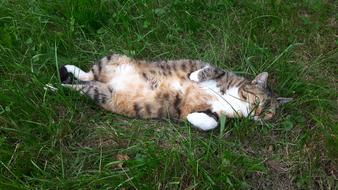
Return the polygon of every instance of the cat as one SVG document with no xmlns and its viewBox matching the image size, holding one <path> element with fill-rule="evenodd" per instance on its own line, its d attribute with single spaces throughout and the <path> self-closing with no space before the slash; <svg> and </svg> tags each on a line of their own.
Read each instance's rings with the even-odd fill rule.
<svg viewBox="0 0 338 190">
<path fill-rule="evenodd" d="M 113 54 L 103 58 L 94 65 L 88 73 L 73 65 L 65 65 L 60 68 L 60 78 L 63 86 L 71 88 L 89 96 L 99 105 L 105 109 L 118 114 L 136 118 L 168 118 L 180 121 L 187 120 L 194 126 L 204 131 L 210 130 L 216 128 L 219 124 L 219 118 L 223 115 L 230 118 L 239 117 L 248 117 L 258 120 L 270 120 L 275 114 L 278 106 L 291 100 L 288 98 L 276 98 L 267 85 L 268 72 L 263 72 L 258 75 L 251 81 L 232 72 L 223 70 L 203 61 L 185 59 L 154 62 L 134 59 L 125 55 Z"/>
</svg>

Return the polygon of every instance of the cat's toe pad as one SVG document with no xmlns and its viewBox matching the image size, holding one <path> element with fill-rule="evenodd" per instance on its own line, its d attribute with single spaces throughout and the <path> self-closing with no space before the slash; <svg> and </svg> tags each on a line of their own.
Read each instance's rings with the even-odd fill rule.
<svg viewBox="0 0 338 190">
<path fill-rule="evenodd" d="M 204 113 L 199 113 L 195 112 L 197 113 L 192 113 L 187 115 L 187 119 L 191 124 L 200 129 L 204 131 L 210 130 L 213 129 L 218 126 L 218 125 L 217 121 L 213 118 Z"/>
</svg>

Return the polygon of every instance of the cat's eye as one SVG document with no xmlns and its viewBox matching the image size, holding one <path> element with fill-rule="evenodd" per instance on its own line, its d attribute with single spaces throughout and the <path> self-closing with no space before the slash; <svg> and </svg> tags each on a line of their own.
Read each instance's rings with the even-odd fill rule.
<svg viewBox="0 0 338 190">
<path fill-rule="evenodd" d="M 274 114 L 272 111 L 268 111 L 264 113 L 264 119 L 267 120 L 271 120 L 269 119 L 273 118 Z"/>
<path fill-rule="evenodd" d="M 271 115 L 269 114 L 273 114 L 273 111 L 269 109 L 270 110 L 266 110 L 265 113 L 266 114 Z"/>
</svg>

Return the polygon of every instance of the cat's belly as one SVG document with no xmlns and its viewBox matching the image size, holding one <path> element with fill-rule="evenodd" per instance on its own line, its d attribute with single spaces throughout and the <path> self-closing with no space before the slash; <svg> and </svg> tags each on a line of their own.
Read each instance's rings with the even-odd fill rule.
<svg viewBox="0 0 338 190">
<path fill-rule="evenodd" d="M 132 89 L 133 90 L 143 88 L 144 84 L 144 83 L 141 77 L 137 72 L 136 68 L 131 64 L 122 64 L 110 70 L 112 76 L 109 81 L 108 84 L 111 88 L 117 91 L 128 91 Z"/>
<path fill-rule="evenodd" d="M 170 111 L 169 115 L 174 117 L 185 118 L 189 113 L 210 110 L 219 114 L 219 115 L 223 113 L 229 117 L 247 116 L 250 113 L 249 108 L 249 104 L 240 100 L 238 93 L 238 88 L 232 88 L 227 90 L 225 94 L 221 94 L 220 90 L 216 85 L 215 81 L 209 81 L 198 83 L 185 79 L 175 77 L 155 78 L 148 77 L 147 80 L 138 71 L 133 65 L 125 64 L 115 68 L 115 73 L 108 83 L 109 87 L 115 91 L 118 96 L 114 97 L 115 101 L 114 110 L 111 111 L 134 117 L 151 118 L 162 117 L 167 114 L 162 112 L 166 109 Z"/>
</svg>

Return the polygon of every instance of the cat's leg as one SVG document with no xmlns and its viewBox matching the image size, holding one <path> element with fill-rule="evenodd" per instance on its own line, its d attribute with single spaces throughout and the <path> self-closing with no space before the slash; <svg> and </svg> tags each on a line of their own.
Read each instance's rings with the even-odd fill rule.
<svg viewBox="0 0 338 190">
<path fill-rule="evenodd" d="M 213 117 L 205 113 L 199 112 L 194 112 L 192 113 L 187 115 L 187 120 L 194 126 L 204 131 L 207 131 L 216 128 L 218 125 L 218 121 Z"/>
<path fill-rule="evenodd" d="M 198 70 L 191 73 L 189 77 L 191 81 L 201 82 L 214 79 L 219 77 L 225 73 L 222 69 L 208 65 L 203 68 Z"/>
<path fill-rule="evenodd" d="M 66 66 L 62 66 L 59 70 L 59 74 L 61 81 L 62 84 L 68 84 L 78 83 L 84 81 L 90 81 L 95 77 L 91 77 L 92 74 L 93 76 L 92 72 L 88 72 L 88 73 L 85 72 L 79 68 L 73 65 L 64 65 Z M 46 84 L 44 87 L 45 90 L 57 91 L 58 89 L 51 84 Z M 72 75 L 77 79 L 79 79 L 79 81 L 74 81 Z M 63 85 L 65 86 L 67 85 Z"/>
<path fill-rule="evenodd" d="M 103 83 L 96 81 L 79 81 L 79 83 L 77 84 L 62 84 L 62 86 L 67 87 L 80 92 L 82 94 L 84 94 L 88 96 L 92 99 L 97 103 L 100 104 L 104 104 L 110 101 L 112 96 L 113 90 Z"/>
<path fill-rule="evenodd" d="M 71 78 L 69 74 L 70 73 L 77 79 L 83 81 L 90 81 L 94 80 L 94 75 L 92 71 L 86 72 L 85 72 L 79 68 L 73 65 L 65 65 L 60 68 L 60 75 L 62 83 L 71 83 Z"/>
</svg>

